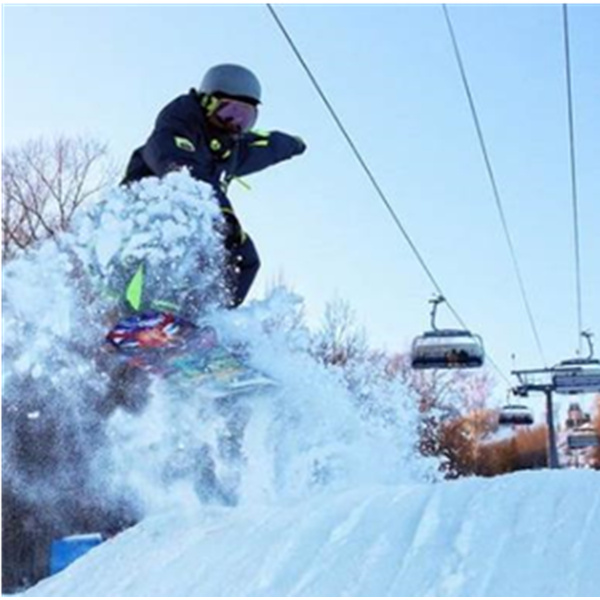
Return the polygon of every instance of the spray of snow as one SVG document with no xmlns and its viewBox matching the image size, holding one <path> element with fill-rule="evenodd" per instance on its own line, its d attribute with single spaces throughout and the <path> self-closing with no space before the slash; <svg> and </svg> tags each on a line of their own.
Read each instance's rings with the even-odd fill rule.
<svg viewBox="0 0 600 600">
<path fill-rule="evenodd" d="M 128 189 L 112 189 L 102 201 L 78 217 L 73 232 L 48 242 L 11 262 L 4 271 L 4 479 L 14 493 L 33 505 L 43 502 L 49 520 L 60 521 L 66 513 L 94 507 L 134 506 L 135 516 L 200 501 L 229 505 L 284 502 L 368 483 L 408 482 L 422 475 L 421 467 L 414 455 L 416 410 L 408 405 L 408 395 L 397 383 L 356 371 L 353 391 L 336 371 L 318 364 L 308 354 L 311 332 L 298 324 L 303 299 L 280 288 L 266 298 L 232 312 L 219 308 L 224 292 L 222 240 L 218 232 L 221 215 L 209 187 L 179 172 L 161 179 L 149 179 Z M 149 288 L 156 297 L 178 304 L 187 317 L 213 324 L 226 347 L 244 347 L 250 366 L 277 381 L 277 389 L 250 396 L 217 400 L 206 397 L 191 384 L 153 378 L 145 388 L 130 386 L 127 406 L 114 408 L 110 401 L 115 376 L 106 367 L 102 341 L 120 294 L 140 261 L 145 264 Z"/>
</svg>

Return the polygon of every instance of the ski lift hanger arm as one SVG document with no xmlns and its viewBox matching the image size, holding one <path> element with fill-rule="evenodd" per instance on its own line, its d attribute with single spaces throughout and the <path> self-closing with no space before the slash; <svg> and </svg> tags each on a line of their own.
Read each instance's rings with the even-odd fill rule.
<svg viewBox="0 0 600 600">
<path fill-rule="evenodd" d="M 521 375 L 529 375 L 542 374 L 553 373 L 556 371 L 552 368 L 544 367 L 542 368 L 525 369 L 513 370 L 512 369 L 511 374 L 517 376 L 519 379 Z"/>
<path fill-rule="evenodd" d="M 523 384 L 516 386 L 512 389 L 513 394 L 520 396 L 527 396 L 529 392 L 550 392 L 554 391 L 554 386 L 550 383 L 543 384 Z"/>
</svg>

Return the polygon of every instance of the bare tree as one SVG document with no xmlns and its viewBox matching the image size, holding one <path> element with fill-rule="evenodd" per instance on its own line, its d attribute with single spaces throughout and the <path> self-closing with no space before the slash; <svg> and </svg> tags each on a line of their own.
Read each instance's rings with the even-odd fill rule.
<svg viewBox="0 0 600 600">
<path fill-rule="evenodd" d="M 386 369 L 388 376 L 402 381 L 415 400 L 420 414 L 419 435 L 419 450 L 425 456 L 436 456 L 442 459 L 440 470 L 448 477 L 454 477 L 468 473 L 470 468 L 475 468 L 479 459 L 479 445 L 495 430 L 497 418 L 493 418 L 493 412 L 486 409 L 492 393 L 494 382 L 488 371 L 484 370 L 475 373 L 462 370 L 415 370 L 411 368 L 410 354 L 399 354 L 390 358 Z"/>
<path fill-rule="evenodd" d="M 313 355 L 326 364 L 344 366 L 349 362 L 360 357 L 365 357 L 368 349 L 365 331 L 357 325 L 355 312 L 347 301 L 336 297 L 326 305 L 321 329 L 317 336 L 316 342 L 313 349 Z"/>
<path fill-rule="evenodd" d="M 107 146 L 94 139 L 81 137 L 74 138 L 60 137 L 52 141 L 41 139 L 32 140 L 5 152 L 2 159 L 3 176 L 2 181 L 3 203 L 2 207 L 3 261 L 12 258 L 18 251 L 68 228 L 77 209 L 87 200 L 115 179 L 116 169 L 109 163 Z"/>
</svg>

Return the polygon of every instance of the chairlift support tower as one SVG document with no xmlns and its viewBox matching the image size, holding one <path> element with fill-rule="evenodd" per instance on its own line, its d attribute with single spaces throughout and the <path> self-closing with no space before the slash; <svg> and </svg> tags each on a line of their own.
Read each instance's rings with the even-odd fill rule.
<svg viewBox="0 0 600 600">
<path fill-rule="evenodd" d="M 554 421 L 553 404 L 554 383 L 531 383 L 526 381 L 528 376 L 551 373 L 552 369 L 527 369 L 525 370 L 513 370 L 512 374 L 516 376 L 519 381 L 519 385 L 512 389 L 514 395 L 522 397 L 527 397 L 530 392 L 540 392 L 544 393 L 546 400 L 546 421 L 548 433 L 547 443 L 548 451 L 548 468 L 552 469 L 556 469 L 560 468 L 558 457 L 557 439 Z"/>
</svg>

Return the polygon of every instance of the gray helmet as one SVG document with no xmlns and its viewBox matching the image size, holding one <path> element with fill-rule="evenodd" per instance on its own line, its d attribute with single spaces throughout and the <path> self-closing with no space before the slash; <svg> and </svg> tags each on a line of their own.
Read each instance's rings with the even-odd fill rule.
<svg viewBox="0 0 600 600">
<path fill-rule="evenodd" d="M 223 64 L 214 66 L 207 71 L 201 83 L 199 90 L 201 93 L 210 94 L 222 93 L 227 96 L 239 97 L 251 100 L 256 103 L 260 103 L 261 97 L 261 86 L 257 77 L 248 69 L 242 66 L 233 64 Z"/>
</svg>

